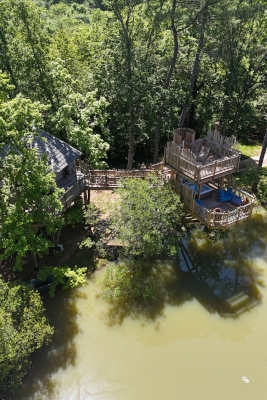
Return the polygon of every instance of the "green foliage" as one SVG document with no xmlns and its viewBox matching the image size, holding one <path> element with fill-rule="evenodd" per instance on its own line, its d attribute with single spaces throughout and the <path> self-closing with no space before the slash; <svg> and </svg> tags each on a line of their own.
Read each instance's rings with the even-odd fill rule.
<svg viewBox="0 0 267 400">
<path fill-rule="evenodd" d="M 94 226 L 95 226 L 99 223 L 100 219 L 100 210 L 94 203 L 90 203 L 85 209 L 84 212 L 84 216 L 88 229 L 89 229 Z"/>
<path fill-rule="evenodd" d="M 84 211 L 84 215 L 86 227 L 89 233 L 89 237 L 88 237 L 80 243 L 80 249 L 84 246 L 88 248 L 94 248 L 94 257 L 101 258 L 103 259 L 107 257 L 106 250 L 106 228 L 110 223 L 100 218 L 101 211 L 94 203 L 90 203 Z"/>
<path fill-rule="evenodd" d="M 108 143 L 104 141 L 100 133 L 105 136 L 107 135 L 107 130 L 105 127 L 107 116 L 106 110 L 107 106 L 107 102 L 104 97 L 98 97 L 96 91 L 88 91 L 84 94 L 75 90 L 78 84 L 72 77 L 64 66 L 64 61 L 59 60 L 51 62 L 51 74 L 55 83 L 54 90 L 58 100 L 55 112 L 49 116 L 49 123 L 53 132 L 56 132 L 58 136 L 70 143 L 83 152 L 91 165 L 96 168 L 102 168 L 105 164 L 104 159 L 109 148 Z"/>
<path fill-rule="evenodd" d="M 257 187 L 257 195 L 260 201 L 263 205 L 266 205 L 267 203 L 267 168 L 262 168 L 259 180 Z"/>
<path fill-rule="evenodd" d="M 83 203 L 81 199 L 79 199 L 75 201 L 74 205 L 70 207 L 65 211 L 64 216 L 64 224 L 66 225 L 70 225 L 74 228 L 76 224 L 79 223 L 83 222 L 84 218 L 83 211 Z"/>
<path fill-rule="evenodd" d="M 177 244 L 180 233 L 182 214 L 183 216 L 183 208 L 179 197 L 174 191 L 169 182 L 161 186 L 155 177 L 152 176 L 145 179 L 137 179 L 129 178 L 122 181 L 123 188 L 119 190 L 120 198 L 113 216 L 113 224 L 114 232 L 116 237 L 122 245 L 122 254 L 128 258 L 141 258 L 146 259 L 164 254 L 173 256 L 177 251 Z"/>
<path fill-rule="evenodd" d="M 22 378 L 27 374 L 30 365 L 29 356 L 37 349 L 49 341 L 53 333 L 53 328 L 48 324 L 44 315 L 44 308 L 39 293 L 35 291 L 29 291 L 25 286 L 18 283 L 5 283 L 0 277 L 0 304 L 1 302 L 0 316 L 0 397 L 4 396 L 4 392 L 14 392 L 21 383 Z"/>
<path fill-rule="evenodd" d="M 254 183 L 258 181 L 259 180 L 260 172 L 259 168 L 255 165 L 251 163 L 248 163 L 245 170 L 237 174 L 236 179 L 237 185 L 242 188 L 247 190 L 251 190 Z"/>
<path fill-rule="evenodd" d="M 0 159 L 1 178 L 2 182 L 0 188 L 0 248 L 2 252 L 2 259 L 6 259 L 15 254 L 15 268 L 21 269 L 21 262 L 29 250 L 39 256 L 48 251 L 52 244 L 39 228 L 45 226 L 46 232 L 49 235 L 61 228 L 63 221 L 60 213 L 62 205 L 59 199 L 63 190 L 56 187 L 54 174 L 49 171 L 45 156 L 40 158 L 35 150 L 31 149 L 30 145 L 34 134 L 32 130 L 33 126 L 42 122 L 42 116 L 43 106 L 37 102 L 32 102 L 18 94 L 15 98 L 0 103 L 0 129 L 2 136 L 1 140 L 9 144 L 5 158 Z"/>
<path fill-rule="evenodd" d="M 53 278 L 52 283 L 49 289 L 49 293 L 52 298 L 55 293 L 56 287 L 61 284 L 64 288 L 62 289 L 73 288 L 86 285 L 86 275 L 87 267 L 80 267 L 74 266 L 76 267 L 71 268 L 66 265 L 65 266 L 59 267 L 47 266 L 43 267 L 41 271 L 38 274 L 38 279 L 43 280 L 48 276 L 52 276 Z"/>
<path fill-rule="evenodd" d="M 243 155 L 247 157 L 251 157 L 259 155 L 261 151 L 262 147 L 261 145 L 254 145 L 244 144 L 240 144 L 239 146 L 239 150 L 241 153 Z"/>
<path fill-rule="evenodd" d="M 189 103 L 186 125 L 195 129 L 198 135 L 204 135 L 217 119 L 221 121 L 221 132 L 226 135 L 233 135 L 245 142 L 248 136 L 253 135 L 253 141 L 261 141 L 266 124 L 266 86 L 267 76 L 265 47 L 267 27 L 266 4 L 262 1 L 204 1 L 176 2 L 175 24 L 178 30 L 179 44 L 179 60 L 176 64 L 172 79 L 167 90 L 163 90 L 173 52 L 173 36 L 170 28 L 173 2 L 164 0 L 139 1 L 63 0 L 1 0 L 0 7 L 0 64 L 5 77 L 9 77 L 8 87 L 0 77 L 0 98 L 4 101 L 15 99 L 17 95 L 46 107 L 41 110 L 45 129 L 82 150 L 93 166 L 102 168 L 107 154 L 114 165 L 124 166 L 135 153 L 135 165 L 141 161 L 151 162 L 152 144 L 158 119 L 161 127 L 160 152 L 176 126 L 182 107 L 187 99 Z M 204 5 L 208 5 L 203 46 L 192 94 L 189 87 L 203 20 L 203 13 L 198 14 Z M 43 126 L 38 116 L 35 126 Z M 0 145 L 4 143 L 0 129 Z"/>
<path fill-rule="evenodd" d="M 99 280 L 99 283 L 102 287 L 102 297 L 107 300 L 132 299 L 155 299 L 156 294 L 152 282 L 152 278 L 142 266 L 132 262 L 121 262 L 117 263 L 110 263 L 106 268 L 103 278 Z"/>
</svg>

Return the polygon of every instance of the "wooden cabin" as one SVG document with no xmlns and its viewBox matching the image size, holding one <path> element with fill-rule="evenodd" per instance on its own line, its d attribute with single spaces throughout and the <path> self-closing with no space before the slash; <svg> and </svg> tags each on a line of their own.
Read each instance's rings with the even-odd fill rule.
<svg viewBox="0 0 267 400">
<path fill-rule="evenodd" d="M 83 171 L 78 166 L 78 162 L 82 154 L 81 152 L 65 142 L 57 138 L 49 133 L 44 131 L 40 131 L 33 136 L 31 141 L 26 144 L 36 150 L 39 156 L 46 154 L 48 166 L 55 174 L 55 182 L 57 186 L 65 190 L 65 191 L 61 198 L 63 206 L 63 210 L 67 209 L 72 203 L 76 199 L 83 193 L 85 194 L 85 199 L 87 198 L 86 193 L 87 189 Z M 11 147 L 9 143 L 0 150 L 0 157 L 5 157 Z"/>
<path fill-rule="evenodd" d="M 241 153 L 238 150 L 238 144 L 234 138 L 225 138 L 219 134 L 218 130 L 209 131 L 205 137 L 195 140 L 195 132 L 191 129 L 183 128 L 181 129 L 176 129 L 173 134 L 173 141 L 167 143 L 164 154 L 164 162 L 165 166 L 171 169 L 174 177 L 175 187 L 177 191 L 181 196 L 187 210 L 201 222 L 210 228 L 215 229 L 225 229 L 241 221 L 248 219 L 251 215 L 254 203 L 254 197 L 240 189 L 227 187 L 226 178 L 230 178 L 233 173 L 238 171 Z M 228 197 L 223 194 L 228 193 Z"/>
</svg>

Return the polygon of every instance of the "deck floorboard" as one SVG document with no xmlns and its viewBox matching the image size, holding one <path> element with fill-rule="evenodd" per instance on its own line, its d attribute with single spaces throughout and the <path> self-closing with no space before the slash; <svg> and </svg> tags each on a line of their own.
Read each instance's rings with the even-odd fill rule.
<svg viewBox="0 0 267 400">
<path fill-rule="evenodd" d="M 204 204 L 204 205 L 207 209 L 211 209 L 220 208 L 221 210 L 226 212 L 235 210 L 238 207 L 230 202 L 219 202 L 217 199 L 217 195 L 218 197 L 217 191 L 214 190 L 211 197 L 204 200 L 202 200 Z"/>
</svg>

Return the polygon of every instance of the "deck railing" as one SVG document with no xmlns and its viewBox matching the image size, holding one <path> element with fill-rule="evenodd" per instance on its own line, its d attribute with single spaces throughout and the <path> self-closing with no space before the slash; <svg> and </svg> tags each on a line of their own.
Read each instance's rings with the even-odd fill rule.
<svg viewBox="0 0 267 400">
<path fill-rule="evenodd" d="M 177 172 L 179 172 L 198 183 L 212 179 L 223 175 L 224 174 L 230 174 L 238 170 L 240 158 L 240 153 L 218 144 L 207 139 L 199 139 L 191 144 L 192 151 L 189 149 L 185 149 L 177 145 L 173 142 L 168 142 L 164 154 L 164 162 L 166 166 L 169 166 Z M 197 165 L 197 158 L 194 153 L 200 150 L 200 149 L 204 142 L 206 146 L 213 147 L 213 154 L 219 157 L 215 160 L 202 165 Z"/>
<path fill-rule="evenodd" d="M 112 189 L 120 187 L 120 181 L 122 178 L 129 177 L 144 178 L 149 175 L 158 175 L 158 171 L 150 169 L 130 170 L 117 169 L 107 170 L 95 170 L 90 168 L 87 164 L 80 160 L 77 163 L 77 176 L 80 177 L 71 187 L 67 189 L 60 199 L 63 205 L 63 210 L 66 210 L 72 203 L 76 199 L 87 189 Z"/>
<path fill-rule="evenodd" d="M 242 198 L 248 200 L 247 204 L 242 205 L 231 211 L 223 212 L 225 211 L 218 212 L 213 209 L 209 209 L 199 204 L 195 200 L 195 194 L 188 186 L 182 185 L 176 180 L 174 182 L 176 191 L 180 194 L 183 200 L 186 209 L 195 217 L 201 222 L 210 228 L 215 229 L 219 229 L 223 230 L 241 221 L 248 219 L 251 215 L 254 205 L 254 197 L 248 193 L 239 188 L 239 189 L 234 190 L 235 194 L 236 194 Z"/>
</svg>

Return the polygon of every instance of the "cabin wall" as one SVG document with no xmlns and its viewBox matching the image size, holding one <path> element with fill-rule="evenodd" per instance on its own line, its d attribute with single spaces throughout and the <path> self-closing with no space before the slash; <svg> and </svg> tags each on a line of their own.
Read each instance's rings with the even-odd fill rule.
<svg viewBox="0 0 267 400">
<path fill-rule="evenodd" d="M 61 171 L 56 173 L 56 182 L 57 184 L 61 184 L 63 180 L 68 178 L 75 174 L 76 170 L 76 164 L 74 160 L 73 162 L 69 164 L 66 168 L 62 169 Z"/>
</svg>

